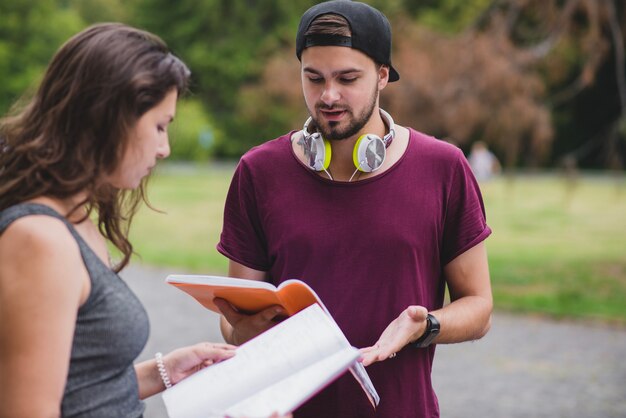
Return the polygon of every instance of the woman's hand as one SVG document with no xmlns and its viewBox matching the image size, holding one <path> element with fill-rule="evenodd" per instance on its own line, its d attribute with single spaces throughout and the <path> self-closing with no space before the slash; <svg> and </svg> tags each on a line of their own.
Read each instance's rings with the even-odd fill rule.
<svg viewBox="0 0 626 418">
<path fill-rule="evenodd" d="M 175 384 L 202 369 L 212 364 L 225 360 L 234 356 L 236 347 L 228 344 L 203 342 L 198 344 L 177 349 L 162 357 L 163 366 L 171 384 Z M 143 399 L 163 391 L 165 389 L 165 385 L 160 375 L 156 360 L 152 359 L 135 365 L 135 369 L 137 377 L 140 398 Z"/>
<path fill-rule="evenodd" d="M 415 305 L 407 308 L 393 321 L 387 326 L 374 346 L 363 348 L 360 350 L 362 355 L 361 360 L 364 366 L 368 366 L 373 363 L 395 357 L 396 353 L 406 346 L 410 342 L 416 340 L 425 330 L 428 311 L 424 307 Z"/>
<path fill-rule="evenodd" d="M 236 347 L 229 344 L 204 342 L 195 345 L 177 349 L 163 356 L 163 363 L 173 385 L 202 369 L 212 364 L 225 360 L 234 356 Z"/>
</svg>

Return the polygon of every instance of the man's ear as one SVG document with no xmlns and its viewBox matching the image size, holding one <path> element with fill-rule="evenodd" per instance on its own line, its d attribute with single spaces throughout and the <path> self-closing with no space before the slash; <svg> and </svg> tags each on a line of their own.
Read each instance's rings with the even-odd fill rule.
<svg viewBox="0 0 626 418">
<path fill-rule="evenodd" d="M 389 66 L 385 65 L 380 65 L 378 69 L 378 89 L 379 91 L 385 88 L 388 83 L 389 77 Z"/>
</svg>

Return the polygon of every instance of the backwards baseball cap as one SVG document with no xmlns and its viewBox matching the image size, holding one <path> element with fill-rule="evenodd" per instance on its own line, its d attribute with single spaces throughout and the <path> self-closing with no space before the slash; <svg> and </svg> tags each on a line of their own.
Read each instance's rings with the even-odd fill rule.
<svg viewBox="0 0 626 418">
<path fill-rule="evenodd" d="M 296 42 L 296 55 L 300 61 L 304 48 L 315 46 L 344 46 L 360 50 L 378 63 L 388 65 L 390 70 L 389 79 L 390 83 L 399 79 L 398 73 L 391 64 L 391 28 L 388 20 L 380 11 L 364 3 L 350 0 L 333 0 L 317 4 L 306 11 L 302 16 L 297 33 Z M 351 31 L 351 37 L 336 35 L 317 34 L 305 35 L 312 22 L 318 17 L 327 14 L 336 14 L 342 16 L 348 21 Z"/>
</svg>

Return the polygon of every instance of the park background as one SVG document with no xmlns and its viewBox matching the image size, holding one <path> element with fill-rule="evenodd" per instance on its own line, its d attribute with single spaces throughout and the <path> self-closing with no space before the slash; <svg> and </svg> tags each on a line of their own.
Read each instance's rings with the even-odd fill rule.
<svg viewBox="0 0 626 418">
<path fill-rule="evenodd" d="M 468 153 L 473 142 L 485 141 L 502 163 L 502 176 L 482 184 L 488 220 L 495 234 L 488 242 L 496 308 L 626 323 L 626 72 L 624 64 L 625 2 L 610 0 L 420 0 L 388 0 L 370 2 L 388 15 L 393 25 L 393 62 L 402 77 L 382 92 L 381 104 L 397 122 L 452 142 Z M 150 182 L 150 199 L 165 214 L 142 209 L 131 231 L 141 262 L 203 273 L 226 274 L 226 260 L 216 252 L 225 193 L 237 159 L 249 148 L 301 126 L 306 116 L 299 80 L 299 63 L 294 54 L 294 36 L 301 13 L 316 2 L 308 0 L 227 1 L 223 0 L 0 0 L 0 115 L 9 112 L 12 103 L 31 94 L 52 54 L 67 38 L 90 23 L 119 20 L 158 33 L 190 66 L 194 76 L 190 94 L 180 102 L 177 118 L 171 130 L 172 155 Z"/>
<path fill-rule="evenodd" d="M 607 327 L 621 334 L 626 328 L 626 78 L 625 63 L 626 3 L 622 0 L 368 0 L 388 16 L 393 26 L 393 63 L 401 75 L 400 82 L 390 84 L 381 95 L 381 105 L 400 123 L 456 144 L 467 154 L 475 141 L 485 141 L 503 164 L 502 174 L 481 183 L 489 224 L 495 233 L 487 240 L 496 311 L 576 323 L 591 327 Z M 227 260 L 214 249 L 220 232 L 224 199 L 237 160 L 247 149 L 302 125 L 306 115 L 300 88 L 299 64 L 294 51 L 295 32 L 301 13 L 316 1 L 292 0 L 0 0 L 0 114 L 11 113 L 11 104 L 31 94 L 54 51 L 72 34 L 94 22 L 119 21 L 155 32 L 190 66 L 194 76 L 190 94 L 179 103 L 177 118 L 170 132 L 173 156 L 156 171 L 149 185 L 150 202 L 157 211 L 141 208 L 130 231 L 137 255 L 132 262 L 172 272 L 227 274 Z M 153 285 L 162 286 L 162 276 Z"/>
</svg>

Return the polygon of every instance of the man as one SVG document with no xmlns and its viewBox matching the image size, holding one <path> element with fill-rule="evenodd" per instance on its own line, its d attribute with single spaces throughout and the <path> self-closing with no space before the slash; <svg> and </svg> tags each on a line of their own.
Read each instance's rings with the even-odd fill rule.
<svg viewBox="0 0 626 418">
<path fill-rule="evenodd" d="M 363 347 L 363 361 L 382 400 L 375 411 L 354 379 L 345 375 L 298 409 L 295 417 L 439 417 L 439 408 L 431 383 L 431 371 L 436 343 L 453 343 L 481 338 L 489 329 L 492 299 L 484 239 L 490 234 L 479 189 L 463 154 L 455 147 L 406 127 L 394 126 L 392 118 L 379 108 L 379 93 L 388 83 L 400 79 L 391 62 L 391 31 L 387 19 L 379 11 L 363 3 L 340 0 L 317 4 L 303 14 L 296 39 L 296 53 L 301 62 L 301 79 L 305 102 L 311 117 L 303 130 L 292 132 L 252 149 L 242 157 L 233 178 L 226 202 L 223 231 L 217 249 L 230 259 L 230 276 L 269 281 L 276 284 L 293 277 L 306 281 L 319 295 L 353 346 Z M 251 316 L 239 314 L 223 300 L 216 300 L 223 314 L 222 331 L 226 341 L 239 345 L 271 326 L 282 316 L 277 306 Z M 443 307 L 445 285 L 449 288 L 451 303 Z"/>
</svg>

